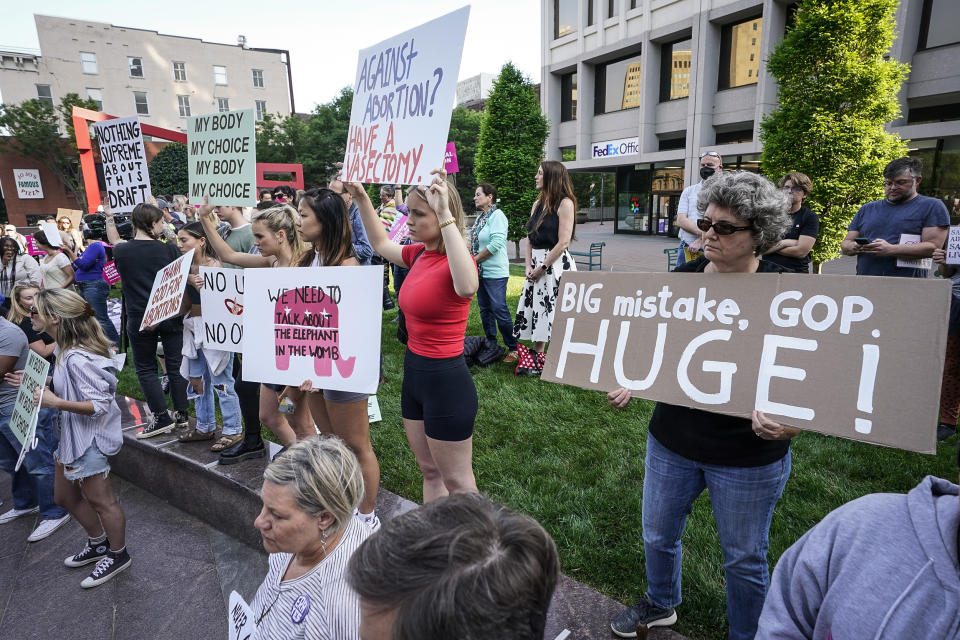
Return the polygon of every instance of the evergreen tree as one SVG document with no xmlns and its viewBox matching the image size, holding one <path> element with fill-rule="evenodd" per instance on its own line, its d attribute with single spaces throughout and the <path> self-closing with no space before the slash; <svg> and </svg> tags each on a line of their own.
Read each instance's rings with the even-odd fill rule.
<svg viewBox="0 0 960 640">
<path fill-rule="evenodd" d="M 475 171 L 477 180 L 491 183 L 497 188 L 500 204 L 509 221 L 508 239 L 514 241 L 517 255 L 519 256 L 519 240 L 526 236 L 526 223 L 538 194 L 534 180 L 541 159 L 548 131 L 548 124 L 540 109 L 533 85 L 511 62 L 503 66 L 490 94 L 481 128 L 476 157 Z"/>
<path fill-rule="evenodd" d="M 907 72 L 907 65 L 885 57 L 894 40 L 896 0 L 804 0 L 799 4 L 795 22 L 768 60 L 766 67 L 777 81 L 779 106 L 761 122 L 763 173 L 775 180 L 791 170 L 809 175 L 814 186 L 808 204 L 820 218 L 820 234 L 812 255 L 815 265 L 836 257 L 848 224 L 862 203 L 882 198 L 882 169 L 890 160 L 905 155 L 905 146 L 898 135 L 885 132 L 884 125 L 901 115 L 896 97 Z"/>
<path fill-rule="evenodd" d="M 185 144 L 176 142 L 170 142 L 163 147 L 149 163 L 148 167 L 152 192 L 170 195 L 178 194 L 187 196 L 189 179 L 188 172 L 188 152 Z"/>
<path fill-rule="evenodd" d="M 461 107 L 456 107 L 452 113 L 448 140 L 455 143 L 459 169 L 458 173 L 454 175 L 457 188 L 464 205 L 464 212 L 469 213 L 474 210 L 473 199 L 478 181 L 475 176 L 475 159 L 483 117 L 483 112 L 474 111 Z"/>
</svg>

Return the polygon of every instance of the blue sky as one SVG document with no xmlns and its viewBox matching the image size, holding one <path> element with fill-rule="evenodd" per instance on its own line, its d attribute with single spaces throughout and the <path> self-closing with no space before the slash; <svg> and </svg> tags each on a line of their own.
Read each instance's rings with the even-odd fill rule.
<svg viewBox="0 0 960 640">
<path fill-rule="evenodd" d="M 4 7 L 0 38 L 0 48 L 39 48 L 33 13 L 92 20 L 233 44 L 240 34 L 246 35 L 248 46 L 290 50 L 297 111 L 309 111 L 316 102 L 326 102 L 354 80 L 359 50 L 464 5 L 436 0 L 364 0 L 343 2 L 290 0 L 282 3 L 210 0 L 205 1 L 167 0 L 163 2 L 143 2 L 40 0 L 28 3 L 13 3 Z M 510 59 L 536 83 L 540 80 L 540 0 L 480 0 L 472 4 L 460 75 L 460 80 L 482 72 L 496 73 L 502 64 Z"/>
</svg>

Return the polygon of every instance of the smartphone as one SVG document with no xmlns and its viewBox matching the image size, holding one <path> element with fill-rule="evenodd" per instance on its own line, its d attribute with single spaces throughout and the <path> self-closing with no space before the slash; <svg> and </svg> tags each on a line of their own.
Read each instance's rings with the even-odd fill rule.
<svg viewBox="0 0 960 640">
<path fill-rule="evenodd" d="M 870 239 L 862 237 L 857 237 L 853 240 L 859 245 L 864 245 L 869 244 L 872 242 Z"/>
</svg>

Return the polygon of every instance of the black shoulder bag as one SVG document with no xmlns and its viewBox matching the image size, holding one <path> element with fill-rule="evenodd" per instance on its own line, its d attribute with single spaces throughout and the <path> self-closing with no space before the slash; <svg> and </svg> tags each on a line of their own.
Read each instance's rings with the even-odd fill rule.
<svg viewBox="0 0 960 640">
<path fill-rule="evenodd" d="M 397 339 L 402 344 L 407 344 L 408 340 L 408 333 L 406 327 L 405 319 L 403 311 L 399 306 L 399 299 L 398 301 L 398 316 Z M 409 270 L 411 270 L 416 261 L 425 250 L 425 246 L 416 254 L 410 264 Z"/>
</svg>

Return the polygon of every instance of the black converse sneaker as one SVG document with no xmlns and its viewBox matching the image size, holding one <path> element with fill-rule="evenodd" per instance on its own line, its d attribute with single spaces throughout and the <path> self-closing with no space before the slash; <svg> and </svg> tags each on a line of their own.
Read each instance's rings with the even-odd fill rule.
<svg viewBox="0 0 960 640">
<path fill-rule="evenodd" d="M 86 546 L 81 552 L 72 556 L 66 558 L 64 561 L 65 566 L 73 568 L 84 566 L 91 563 L 96 562 L 107 555 L 109 548 L 109 542 L 106 538 L 101 542 L 95 543 L 88 539 Z"/>
<path fill-rule="evenodd" d="M 184 410 L 179 410 L 174 413 L 176 428 L 184 428 L 190 426 L 190 421 L 189 413 Z"/>
<path fill-rule="evenodd" d="M 132 564 L 132 560 L 127 552 L 125 548 L 118 552 L 108 551 L 106 556 L 100 559 L 92 573 L 82 581 L 80 586 L 83 588 L 92 588 L 109 581 Z"/>
<path fill-rule="evenodd" d="M 144 439 L 169 432 L 175 429 L 177 425 L 174 420 L 170 415 L 168 411 L 162 411 L 160 414 L 156 414 L 150 417 L 140 430 L 137 431 L 135 435 L 136 439 Z"/>
</svg>

